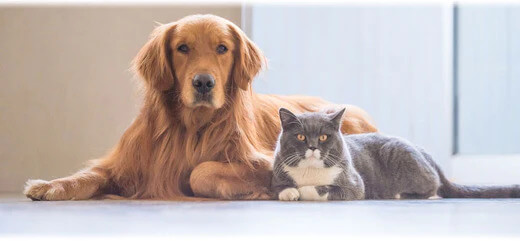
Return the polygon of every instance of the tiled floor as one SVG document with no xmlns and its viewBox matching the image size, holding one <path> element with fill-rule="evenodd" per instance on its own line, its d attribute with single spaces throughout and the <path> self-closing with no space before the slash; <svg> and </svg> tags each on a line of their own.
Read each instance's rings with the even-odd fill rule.
<svg viewBox="0 0 520 241">
<path fill-rule="evenodd" d="M 21 197 L 9 198 L 0 198 L 0 237 L 4 235 L 111 235 L 115 234 L 132 235 L 230 235 L 285 234 L 314 235 L 323 233 L 335 235 L 414 235 L 515 236 L 520 237 L 520 199 L 468 200 L 457 199 L 404 201 L 365 201 L 314 203 L 308 202 L 245 201 L 239 202 L 202 202 L 198 203 L 157 201 L 77 201 L 55 202 L 32 202 Z"/>
</svg>

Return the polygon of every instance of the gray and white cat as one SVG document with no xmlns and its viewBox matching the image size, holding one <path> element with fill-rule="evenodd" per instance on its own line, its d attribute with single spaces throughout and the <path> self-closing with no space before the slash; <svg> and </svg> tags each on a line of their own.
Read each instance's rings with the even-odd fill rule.
<svg viewBox="0 0 520 241">
<path fill-rule="evenodd" d="M 446 198 L 499 198 L 520 197 L 520 185 L 485 187 L 459 185 L 448 181 L 439 167 L 423 149 L 400 138 L 386 136 L 377 133 L 348 135 L 343 135 L 340 131 L 341 120 L 345 109 L 332 114 L 318 113 L 307 113 L 296 115 L 281 107 L 279 111 L 282 127 L 275 152 L 275 160 L 273 172 L 272 187 L 280 200 L 346 200 L 412 198 L 428 198 L 436 195 Z"/>
</svg>

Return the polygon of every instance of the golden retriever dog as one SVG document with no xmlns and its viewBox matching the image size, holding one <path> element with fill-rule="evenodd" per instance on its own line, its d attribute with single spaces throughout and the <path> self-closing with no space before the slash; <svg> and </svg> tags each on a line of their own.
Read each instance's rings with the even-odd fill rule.
<svg viewBox="0 0 520 241">
<path fill-rule="evenodd" d="M 272 155 L 280 128 L 278 113 L 280 106 L 296 112 L 333 110 L 340 107 L 315 97 L 263 95 L 254 93 L 251 87 L 252 80 L 263 67 L 265 58 L 259 48 L 235 25 L 229 21 L 213 15 L 193 15 L 175 22 L 159 26 L 153 32 L 150 39 L 139 52 L 134 61 L 135 70 L 145 82 L 144 102 L 140 114 L 125 132 L 113 150 L 103 158 L 91 161 L 88 167 L 70 176 L 49 181 L 39 180 L 28 180 L 24 191 L 25 195 L 34 200 L 78 200 L 117 195 L 124 198 L 137 199 L 194 200 L 207 198 L 228 199 L 271 199 L 269 189 L 272 172 Z M 348 106 L 348 113 L 344 119 L 342 131 L 346 133 L 376 132 L 368 115 L 360 108 Z"/>
</svg>

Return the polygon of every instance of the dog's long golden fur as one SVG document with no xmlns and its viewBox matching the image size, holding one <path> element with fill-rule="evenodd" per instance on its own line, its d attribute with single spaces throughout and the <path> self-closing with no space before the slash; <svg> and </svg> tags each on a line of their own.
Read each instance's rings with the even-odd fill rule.
<svg viewBox="0 0 520 241">
<path fill-rule="evenodd" d="M 237 26 L 226 20 L 212 15 L 195 15 L 156 28 L 147 44 L 141 49 L 134 62 L 136 71 L 145 80 L 144 104 L 138 117 L 126 131 L 115 148 L 104 158 L 92 161 L 89 167 L 71 176 L 50 181 L 29 180 L 24 193 L 30 198 L 36 200 L 56 200 L 87 199 L 104 194 L 115 194 L 123 197 L 137 199 L 196 199 L 192 196 L 227 199 L 270 199 L 269 192 L 271 157 L 279 130 L 278 109 L 284 107 L 296 112 L 330 110 L 339 107 L 318 98 L 299 96 L 280 96 L 255 94 L 251 88 L 251 81 L 262 68 L 265 58 L 256 46 Z M 367 114 L 357 107 L 349 106 L 342 131 L 346 133 L 376 132 Z M 214 78 L 215 84 L 208 98 L 200 101 L 192 83 L 194 76 L 201 73 L 209 74 Z"/>
</svg>

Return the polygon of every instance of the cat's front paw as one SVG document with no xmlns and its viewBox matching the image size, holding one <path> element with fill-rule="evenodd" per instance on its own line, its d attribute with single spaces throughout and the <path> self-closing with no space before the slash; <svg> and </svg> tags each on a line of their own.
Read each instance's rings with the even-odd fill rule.
<svg viewBox="0 0 520 241">
<path fill-rule="evenodd" d="M 328 200 L 328 193 L 326 193 L 322 195 L 319 194 L 315 186 L 305 186 L 298 188 L 298 189 L 300 196 L 300 200 L 309 201 L 324 201 Z"/>
<path fill-rule="evenodd" d="M 296 201 L 299 199 L 300 195 L 299 191 L 295 188 L 287 188 L 280 192 L 278 196 L 279 200 L 286 201 Z"/>
</svg>

